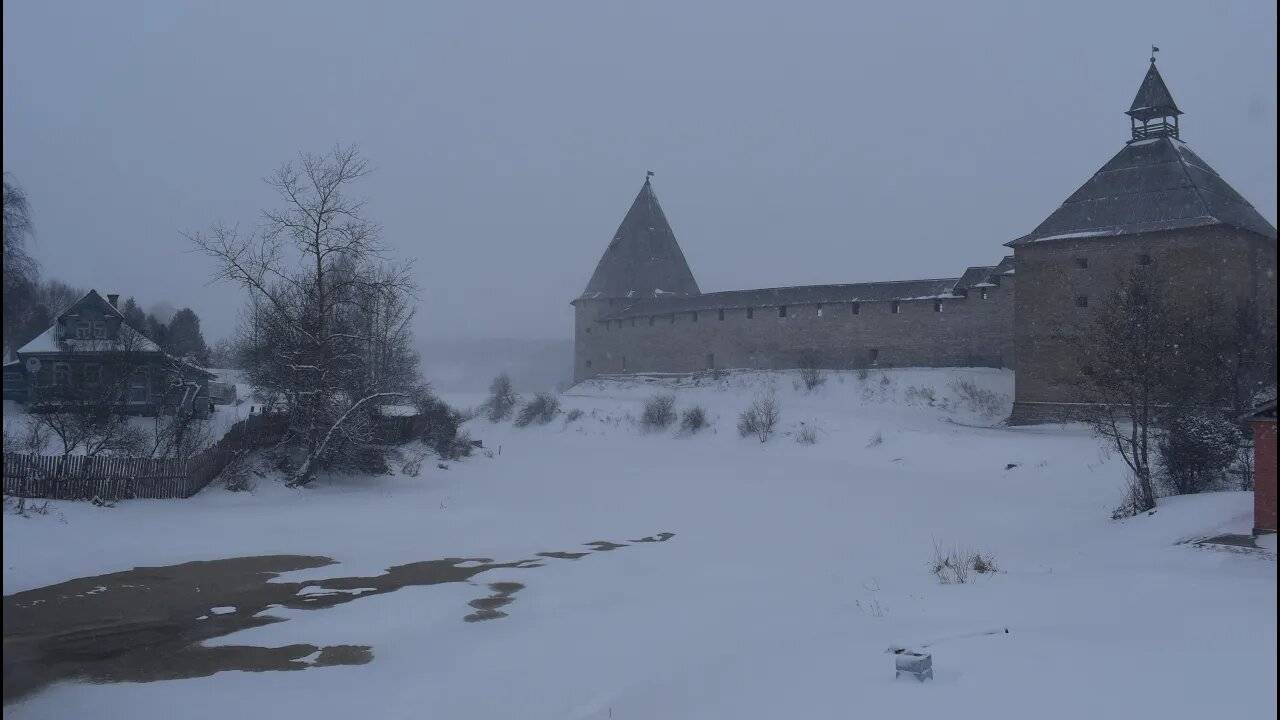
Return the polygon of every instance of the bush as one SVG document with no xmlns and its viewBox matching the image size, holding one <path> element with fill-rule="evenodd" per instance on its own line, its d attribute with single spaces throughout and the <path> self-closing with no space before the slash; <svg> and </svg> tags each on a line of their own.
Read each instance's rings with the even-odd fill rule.
<svg viewBox="0 0 1280 720">
<path fill-rule="evenodd" d="M 800 371 L 800 378 L 806 390 L 811 392 L 824 383 L 826 378 L 816 354 L 810 353 L 806 353 L 801 356 L 799 365 Z"/>
<path fill-rule="evenodd" d="M 925 386 L 921 387 L 909 386 L 905 392 L 905 396 L 908 401 L 922 401 L 930 405 L 934 405 L 937 399 L 936 392 L 932 386 Z"/>
<path fill-rule="evenodd" d="M 1223 483 L 1243 444 L 1241 432 L 1235 425 L 1215 413 L 1197 410 L 1176 413 L 1165 421 L 1165 431 L 1157 445 L 1161 480 L 1170 494 L 1178 495 L 1198 493 Z"/>
<path fill-rule="evenodd" d="M 868 379 L 869 375 L 869 371 L 866 367 L 856 369 L 856 377 L 860 382 L 864 382 Z"/>
<path fill-rule="evenodd" d="M 817 443 L 817 431 L 814 426 L 802 424 L 801 428 L 796 435 L 796 442 L 803 445 L 813 445 Z"/>
<path fill-rule="evenodd" d="M 935 542 L 932 557 L 928 564 L 931 573 L 937 577 L 942 584 L 966 584 L 974 571 L 979 574 L 995 573 L 1000 571 L 992 555 L 976 551 L 968 551 L 955 548 L 944 550 Z"/>
<path fill-rule="evenodd" d="M 578 408 L 575 408 L 567 413 L 565 420 L 565 424 L 566 426 L 580 419 L 584 415 L 584 411 Z"/>
<path fill-rule="evenodd" d="M 676 417 L 674 395 L 666 394 L 657 394 L 646 400 L 640 420 L 641 427 L 646 431 L 655 431 L 667 428 L 675 421 Z"/>
<path fill-rule="evenodd" d="M 955 379 L 949 385 L 966 408 L 972 411 L 980 413 L 987 417 L 992 417 L 1000 413 L 1003 408 L 1003 403 L 1000 395 L 993 391 L 983 388 L 968 380 L 962 379 Z"/>
<path fill-rule="evenodd" d="M 543 392 L 537 394 L 519 410 L 515 422 L 516 427 L 526 427 L 535 423 L 542 425 L 549 424 L 560 411 L 559 399 L 550 393 Z"/>
<path fill-rule="evenodd" d="M 414 420 L 417 437 L 436 452 L 441 459 L 456 460 L 470 455 L 474 446 L 469 436 L 460 430 L 463 419 L 460 413 L 429 392 L 423 392 L 413 399 L 418 413 Z"/>
<path fill-rule="evenodd" d="M 693 434 L 705 428 L 708 424 L 704 409 L 700 406 L 694 406 L 685 410 L 681 418 L 680 428 L 682 432 Z"/>
<path fill-rule="evenodd" d="M 519 397 L 514 391 L 510 378 L 505 372 L 495 377 L 490 386 L 490 396 L 484 403 L 483 408 L 487 418 L 492 422 L 501 422 L 509 417 L 519 402 Z"/>
<path fill-rule="evenodd" d="M 737 428 L 742 437 L 754 436 L 758 438 L 761 443 L 766 443 L 774 433 L 780 420 L 780 407 L 773 393 L 757 399 L 744 411 L 739 415 Z"/>
<path fill-rule="evenodd" d="M 876 433 L 870 437 L 866 447 L 869 448 L 876 447 L 883 444 L 884 439 L 881 431 L 876 431 Z"/>
</svg>

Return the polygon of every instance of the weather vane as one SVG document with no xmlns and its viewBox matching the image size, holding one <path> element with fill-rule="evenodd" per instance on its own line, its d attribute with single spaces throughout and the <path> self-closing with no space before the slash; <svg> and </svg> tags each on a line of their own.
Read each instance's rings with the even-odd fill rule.
<svg viewBox="0 0 1280 720">
<path fill-rule="evenodd" d="M 1155 53 L 1159 52 L 1159 48 L 1153 44 L 1151 47 L 1151 54 L 1150 61 L 1153 65 L 1156 61 Z"/>
</svg>

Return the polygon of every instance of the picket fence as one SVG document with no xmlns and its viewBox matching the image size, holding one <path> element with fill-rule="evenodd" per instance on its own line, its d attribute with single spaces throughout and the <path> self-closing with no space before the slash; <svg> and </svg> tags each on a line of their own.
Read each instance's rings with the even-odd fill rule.
<svg viewBox="0 0 1280 720">
<path fill-rule="evenodd" d="M 114 501 L 135 498 L 165 499 L 190 497 L 208 485 L 238 453 L 275 444 L 282 438 L 285 428 L 284 417 L 272 415 L 254 415 L 234 424 L 219 441 L 186 460 L 121 457 L 52 456 L 4 452 L 3 489 L 6 495 L 31 498 Z"/>
</svg>

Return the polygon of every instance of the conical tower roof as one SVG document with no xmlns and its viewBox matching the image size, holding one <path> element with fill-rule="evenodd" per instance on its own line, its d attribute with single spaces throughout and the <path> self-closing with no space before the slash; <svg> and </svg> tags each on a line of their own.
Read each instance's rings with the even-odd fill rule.
<svg viewBox="0 0 1280 720">
<path fill-rule="evenodd" d="M 1276 240 L 1278 231 L 1256 209 L 1184 143 L 1172 137 L 1162 136 L 1129 143 L 1032 232 L 1007 244 L 1013 246 L 1048 240 L 1119 235 L 1213 225 L 1229 225 Z"/>
<path fill-rule="evenodd" d="M 583 294 L 582 298 L 641 298 L 671 295 L 682 296 L 696 295 L 700 292 L 674 234 L 649 182 L 647 178 L 598 264 Z"/>
<path fill-rule="evenodd" d="M 1157 117 L 1176 116 L 1183 114 L 1176 105 L 1153 59 L 1130 108 L 1126 113 L 1138 120 L 1149 120 Z"/>
</svg>

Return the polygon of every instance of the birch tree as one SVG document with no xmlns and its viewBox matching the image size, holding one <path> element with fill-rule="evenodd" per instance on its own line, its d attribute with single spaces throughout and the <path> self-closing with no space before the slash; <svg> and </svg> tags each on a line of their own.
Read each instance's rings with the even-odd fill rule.
<svg viewBox="0 0 1280 720">
<path fill-rule="evenodd" d="M 289 483 L 307 485 L 319 469 L 341 466 L 377 449 L 369 415 L 377 405 L 409 394 L 416 357 L 412 358 L 409 331 L 411 283 L 408 264 L 390 264 L 379 225 L 367 215 L 365 201 L 351 195 L 352 187 L 370 173 L 370 166 L 355 147 L 336 147 L 324 155 L 302 154 L 297 161 L 283 164 L 265 180 L 280 198 L 280 207 L 264 210 L 259 228 L 243 235 L 237 227 L 218 224 L 207 232 L 188 235 L 193 245 L 217 262 L 217 278 L 242 286 L 250 296 L 239 344 L 246 374 L 263 402 L 288 414 L 288 440 L 302 450 L 302 458 Z"/>
</svg>

